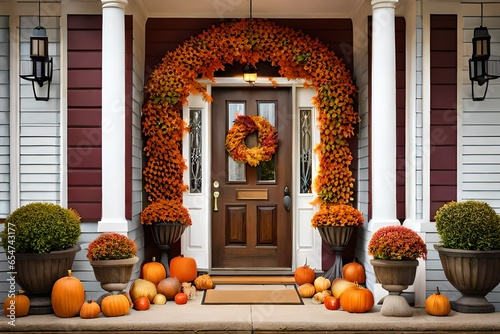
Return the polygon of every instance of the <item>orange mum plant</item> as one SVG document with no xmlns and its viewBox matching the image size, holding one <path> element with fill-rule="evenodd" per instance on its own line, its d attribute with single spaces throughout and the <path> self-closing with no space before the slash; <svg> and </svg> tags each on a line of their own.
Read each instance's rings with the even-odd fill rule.
<svg viewBox="0 0 500 334">
<path fill-rule="evenodd" d="M 147 225 L 163 222 L 170 223 L 180 223 L 188 226 L 193 224 L 189 213 L 187 209 L 179 202 L 175 200 L 163 200 L 163 199 L 154 202 L 147 206 L 141 213 L 141 223 Z"/>
<path fill-rule="evenodd" d="M 183 175 L 186 165 L 181 153 L 182 133 L 187 129 L 181 117 L 182 107 L 190 94 L 201 94 L 208 102 L 213 101 L 198 78 L 215 81 L 214 71 L 224 70 L 224 64 L 240 63 L 254 65 L 259 61 L 268 62 L 279 68 L 280 75 L 288 79 L 305 79 L 305 87 L 313 86 L 318 94 L 312 100 L 318 111 L 318 123 L 320 134 L 320 144 L 314 149 L 319 158 L 319 170 L 313 185 L 321 203 L 347 203 L 352 201 L 354 182 L 350 168 L 352 157 L 348 141 L 354 134 L 354 127 L 359 117 L 353 106 L 353 98 L 357 91 L 350 74 L 343 63 L 327 46 L 299 31 L 280 26 L 270 21 L 258 19 L 241 19 L 216 26 L 184 42 L 173 51 L 166 54 L 161 63 L 153 72 L 146 86 L 147 100 L 143 107 L 142 131 L 146 139 L 145 149 L 147 160 L 143 173 L 146 191 L 151 202 L 167 199 L 175 199 L 182 202 L 182 193 L 188 189 L 183 182 Z"/>
<path fill-rule="evenodd" d="M 427 257 L 427 248 L 425 243 L 421 237 L 414 231 L 401 225 L 396 226 L 389 226 L 381 228 L 373 234 L 368 245 L 368 254 L 373 256 L 374 259 L 393 260 L 414 260 L 421 257 L 425 260 Z"/>
<path fill-rule="evenodd" d="M 332 204 L 326 203 L 322 204 L 320 210 L 313 215 L 311 222 L 313 227 L 315 228 L 319 226 L 363 226 L 364 220 L 362 213 L 351 205 L 343 204 Z"/>
</svg>

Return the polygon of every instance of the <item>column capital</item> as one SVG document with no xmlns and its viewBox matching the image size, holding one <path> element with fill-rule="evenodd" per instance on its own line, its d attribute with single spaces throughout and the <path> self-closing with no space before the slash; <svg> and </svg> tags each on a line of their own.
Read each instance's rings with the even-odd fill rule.
<svg viewBox="0 0 500 334">
<path fill-rule="evenodd" d="M 128 0 L 101 0 L 102 4 L 102 8 L 114 8 L 112 7 L 120 8 L 124 9 L 128 4 Z"/>
<path fill-rule="evenodd" d="M 395 8 L 395 7 L 399 0 L 372 0 L 371 3 L 372 9 L 383 8 Z"/>
</svg>

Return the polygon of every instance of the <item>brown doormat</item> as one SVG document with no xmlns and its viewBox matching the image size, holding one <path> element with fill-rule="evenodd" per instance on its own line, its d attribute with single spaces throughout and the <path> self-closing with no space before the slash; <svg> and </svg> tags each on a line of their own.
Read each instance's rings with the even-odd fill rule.
<svg viewBox="0 0 500 334">
<path fill-rule="evenodd" d="M 235 305 L 238 304 L 242 305 L 253 304 L 270 304 L 293 305 L 302 305 L 303 302 L 295 286 L 276 286 L 276 288 L 263 290 L 244 290 L 234 289 L 236 290 L 216 289 L 206 290 L 202 300 L 202 304 L 209 305 L 227 305 L 231 304 Z"/>
<path fill-rule="evenodd" d="M 244 285 L 253 284 L 295 284 L 294 276 L 273 276 L 259 275 L 255 276 L 241 275 L 229 275 L 225 276 L 221 275 L 212 275 L 211 278 L 215 284 L 246 284 Z"/>
</svg>

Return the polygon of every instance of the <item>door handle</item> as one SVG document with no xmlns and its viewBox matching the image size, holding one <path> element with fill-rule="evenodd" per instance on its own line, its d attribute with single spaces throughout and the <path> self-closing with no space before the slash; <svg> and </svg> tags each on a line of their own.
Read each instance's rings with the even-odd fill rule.
<svg viewBox="0 0 500 334">
<path fill-rule="evenodd" d="M 215 191 L 213 194 L 214 200 L 214 204 L 213 211 L 217 212 L 218 210 L 218 198 L 220 194 L 218 191 Z"/>
<path fill-rule="evenodd" d="M 289 190 L 288 186 L 285 186 L 284 191 L 284 196 L 283 200 L 284 206 L 287 211 L 290 211 L 291 203 L 291 199 Z"/>
</svg>

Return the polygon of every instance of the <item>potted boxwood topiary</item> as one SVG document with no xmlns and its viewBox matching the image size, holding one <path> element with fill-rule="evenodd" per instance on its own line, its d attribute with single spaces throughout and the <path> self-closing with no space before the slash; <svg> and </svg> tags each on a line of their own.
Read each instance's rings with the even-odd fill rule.
<svg viewBox="0 0 500 334">
<path fill-rule="evenodd" d="M 457 300 L 451 302 L 452 309 L 459 312 L 468 313 L 490 313 L 495 311 L 495 307 L 486 300 L 485 296 L 499 284 L 500 280 L 500 217 L 488 203 L 479 201 L 470 200 L 459 202 L 454 201 L 444 204 L 435 214 L 436 229 L 442 242 L 434 246 L 438 252 L 446 277 L 450 282 L 463 296 Z"/>
<path fill-rule="evenodd" d="M 88 251 L 87 256 L 94 271 L 96 278 L 100 283 L 101 287 L 108 292 L 117 291 L 121 291 L 126 288 L 131 278 L 134 265 L 138 262 L 137 249 L 135 242 L 127 236 L 114 232 L 101 234 L 88 245 Z"/>
<path fill-rule="evenodd" d="M 77 242 L 81 233 L 80 224 L 80 217 L 76 210 L 65 208 L 57 204 L 50 203 L 34 202 L 22 206 L 12 212 L 5 220 L 4 229 L 0 234 L 1 244 L 7 254 L 9 265 L 9 271 L 16 272 L 16 282 L 25 290 L 31 301 L 30 314 L 44 314 L 53 312 L 50 300 L 50 296 L 53 284 L 60 278 L 67 274 L 67 270 L 71 269 L 76 253 L 81 249 Z"/>
</svg>

